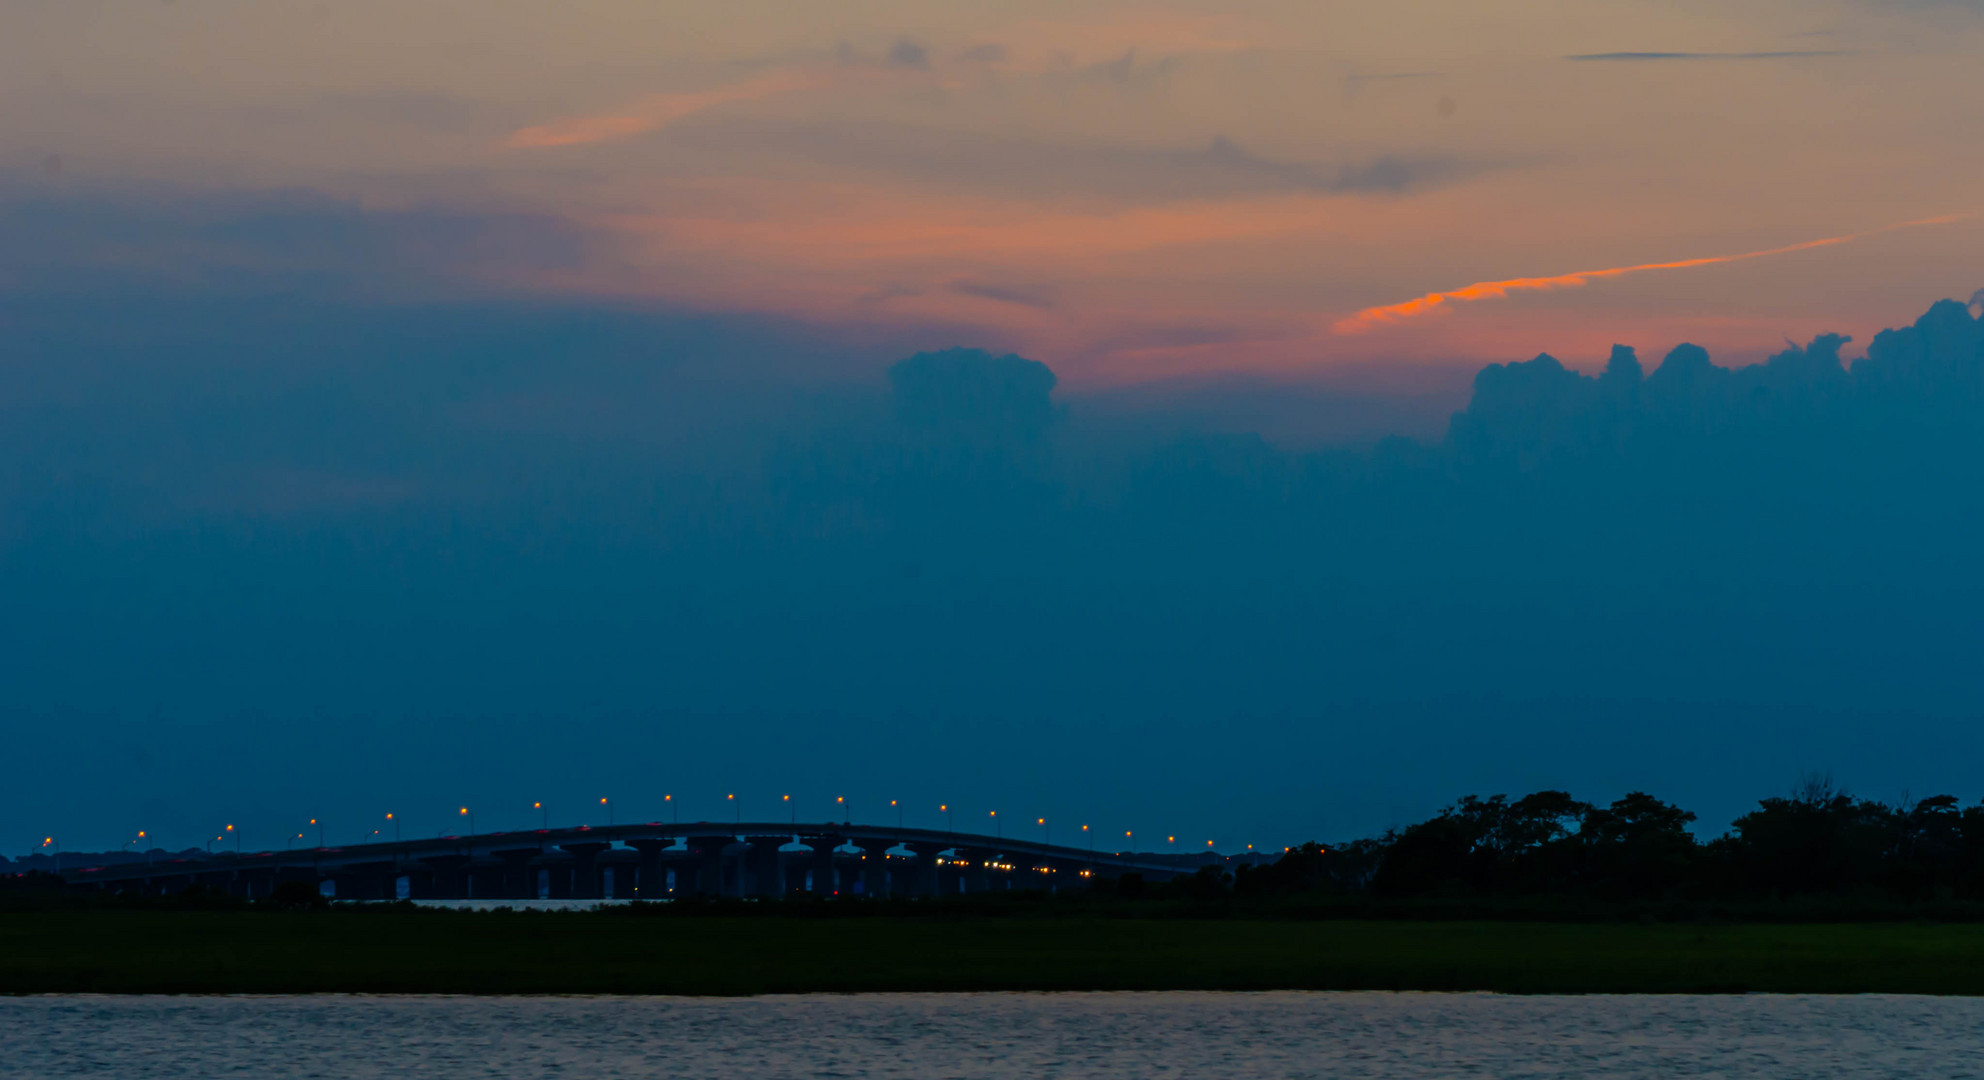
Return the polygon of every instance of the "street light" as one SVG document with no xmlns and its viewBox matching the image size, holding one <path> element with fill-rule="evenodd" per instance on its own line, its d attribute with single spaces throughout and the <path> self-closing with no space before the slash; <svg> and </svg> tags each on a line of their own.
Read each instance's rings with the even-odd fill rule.
<svg viewBox="0 0 1984 1080">
<path fill-rule="evenodd" d="M 997 811 L 993 810 L 988 812 L 995 825 L 995 838 L 1003 840 L 1002 829 L 1002 825 L 997 820 Z"/>
<path fill-rule="evenodd" d="M 147 856 L 147 863 L 148 867 L 155 864 L 154 845 L 147 843 L 145 847 L 145 852 Z M 141 829 L 138 834 L 138 838 L 141 843 L 148 839 L 148 833 Z"/>
<path fill-rule="evenodd" d="M 54 860 L 55 872 L 60 874 L 60 852 L 59 848 L 54 848 L 54 841 L 52 837 L 46 837 L 42 845 L 45 852 L 51 849 Z"/>
<path fill-rule="evenodd" d="M 1126 840 L 1126 849 L 1128 854 L 1134 854 L 1133 831 L 1126 830 L 1125 834 Z"/>
<path fill-rule="evenodd" d="M 791 823 L 796 826 L 796 806 L 793 805 L 791 796 L 788 794 L 781 797 L 786 805 L 787 805 L 791 815 Z"/>
<path fill-rule="evenodd" d="M 401 842 L 401 825 L 394 813 L 388 812 L 385 816 L 387 820 L 393 822 L 395 829 L 395 843 Z"/>
<path fill-rule="evenodd" d="M 736 823 L 741 824 L 741 807 L 736 802 L 736 796 L 733 794 L 726 794 L 726 799 L 733 807 Z"/>
<path fill-rule="evenodd" d="M 228 824 L 225 828 L 226 834 L 232 834 L 235 844 L 236 850 L 236 854 L 239 855 L 241 850 L 240 835 L 232 824 Z"/>
<path fill-rule="evenodd" d="M 955 835 L 954 820 L 954 813 L 947 804 L 942 804 L 939 808 L 940 812 L 945 814 L 947 818 L 947 831 Z"/>
<path fill-rule="evenodd" d="M 904 828 L 904 812 L 898 800 L 892 799 L 890 802 L 890 806 L 898 809 L 898 824 L 899 832 Z"/>
<path fill-rule="evenodd" d="M 541 816 L 541 827 L 548 832 L 548 810 L 542 801 L 537 801 L 533 803 L 533 808 L 540 810 Z"/>
<path fill-rule="evenodd" d="M 321 848 L 325 846 L 324 835 L 324 827 L 319 820 L 314 818 L 308 823 L 317 827 L 319 831 L 319 842 L 318 846 Z"/>
<path fill-rule="evenodd" d="M 613 808 L 609 798 L 603 796 L 600 800 L 600 804 L 605 807 L 607 812 L 610 826 L 614 823 Z"/>
<path fill-rule="evenodd" d="M 673 822 L 679 825 L 679 805 L 673 803 L 672 798 L 672 794 L 664 794 L 664 802 L 670 806 L 673 814 Z"/>
<path fill-rule="evenodd" d="M 468 837 L 472 838 L 476 834 L 475 819 L 470 809 L 465 806 L 460 808 L 458 816 L 466 818 L 469 824 Z"/>
<path fill-rule="evenodd" d="M 836 797 L 836 802 L 844 809 L 844 824 L 851 825 L 851 807 L 847 807 L 847 802 L 845 796 Z"/>
<path fill-rule="evenodd" d="M 1050 845 L 1049 837 L 1051 836 L 1050 829 L 1044 817 L 1037 819 L 1037 824 L 1041 826 L 1043 833 L 1043 845 Z"/>
</svg>

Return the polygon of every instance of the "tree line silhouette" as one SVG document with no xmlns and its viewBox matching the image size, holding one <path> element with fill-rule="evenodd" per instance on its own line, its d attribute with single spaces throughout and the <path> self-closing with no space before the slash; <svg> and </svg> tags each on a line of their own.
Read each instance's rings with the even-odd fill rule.
<svg viewBox="0 0 1984 1080">
<path fill-rule="evenodd" d="M 1805 778 L 1789 795 L 1763 799 L 1720 836 L 1700 840 L 1689 829 L 1695 814 L 1640 791 L 1600 806 L 1551 789 L 1516 798 L 1467 796 L 1427 820 L 1376 837 L 1338 845 L 1304 844 L 1270 865 L 1241 868 L 1232 875 L 1211 867 L 1179 890 L 1203 897 L 1226 892 L 1242 896 L 1317 894 L 1418 901 L 1558 898 L 1597 902 L 1778 901 L 1821 898 L 1904 904 L 1984 901 L 1984 803 L 1963 808 L 1955 796 L 1939 795 L 1890 803 L 1853 797 L 1827 776 Z"/>
</svg>

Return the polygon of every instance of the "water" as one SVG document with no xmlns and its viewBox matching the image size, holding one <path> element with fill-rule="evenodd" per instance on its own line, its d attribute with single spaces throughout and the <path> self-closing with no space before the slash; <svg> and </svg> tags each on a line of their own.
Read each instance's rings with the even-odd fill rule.
<svg viewBox="0 0 1984 1080">
<path fill-rule="evenodd" d="M 1893 996 L 1633 996 L 1513 997 L 1478 994 L 1296 993 L 1084 993 L 760 997 L 756 998 L 162 997 L 55 996 L 0 999 L 0 1077 L 255 1078 L 787 1078 L 1333 1078 L 1729 1078 L 1984 1077 L 1984 999 Z"/>
</svg>

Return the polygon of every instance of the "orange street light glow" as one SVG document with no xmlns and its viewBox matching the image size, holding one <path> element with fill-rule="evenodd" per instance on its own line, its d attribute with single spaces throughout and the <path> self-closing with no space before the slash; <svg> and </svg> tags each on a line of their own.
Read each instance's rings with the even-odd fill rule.
<svg viewBox="0 0 1984 1080">
<path fill-rule="evenodd" d="M 1335 334 L 1354 334 L 1428 314 L 1454 302 L 1506 298 L 1511 292 L 1542 291 L 1583 286 L 1590 281 L 1648 271 L 1686 268 L 1735 262 L 1841 244 L 1873 235 L 1906 228 L 1955 223 L 1976 215 L 1951 215 L 1900 223 L 1846 235 L 1818 239 L 1775 248 L 1728 255 L 1582 271 L 1547 277 L 1531 277 L 1474 283 L 1455 290 L 1430 293 L 1408 301 L 1364 309 L 1332 325 Z"/>
</svg>

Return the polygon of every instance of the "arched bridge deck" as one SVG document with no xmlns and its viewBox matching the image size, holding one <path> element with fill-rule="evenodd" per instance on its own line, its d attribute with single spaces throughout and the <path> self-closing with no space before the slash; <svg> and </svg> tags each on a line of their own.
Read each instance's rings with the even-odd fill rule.
<svg viewBox="0 0 1984 1080">
<path fill-rule="evenodd" d="M 645 823 L 503 832 L 281 851 L 266 851 L 71 870 L 62 875 L 73 885 L 160 894 L 202 885 L 249 897 L 266 896 L 285 880 L 307 882 L 340 899 L 668 899 L 692 896 L 773 897 L 802 892 L 826 895 L 927 896 L 1023 889 L 1057 890 L 1132 873 L 1160 881 L 1222 859 L 1212 854 L 1185 857 L 1099 851 L 1023 839 L 856 823 L 734 822 Z"/>
</svg>

